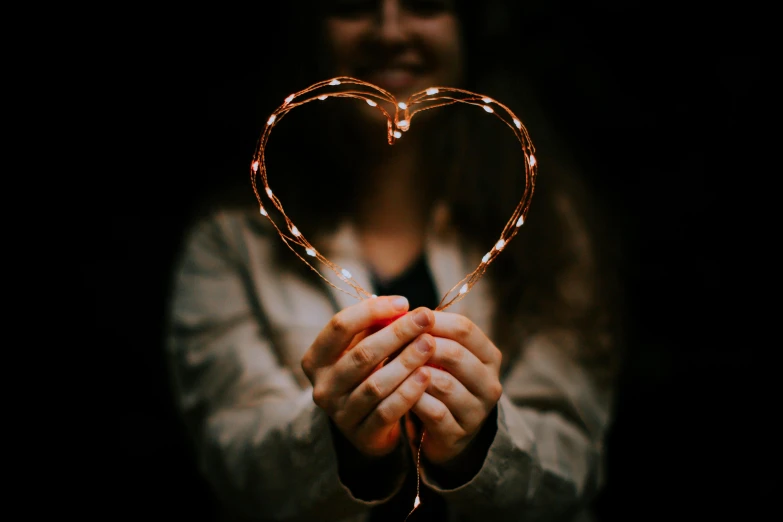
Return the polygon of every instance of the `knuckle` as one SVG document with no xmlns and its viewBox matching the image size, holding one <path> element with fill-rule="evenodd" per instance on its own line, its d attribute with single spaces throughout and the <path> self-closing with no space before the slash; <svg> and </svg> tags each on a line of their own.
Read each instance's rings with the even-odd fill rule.
<svg viewBox="0 0 783 522">
<path fill-rule="evenodd" d="M 365 380 L 364 387 L 364 395 L 369 398 L 373 400 L 377 400 L 382 398 L 383 393 L 380 387 L 377 382 L 377 380 L 372 377 L 370 377 Z"/>
<path fill-rule="evenodd" d="M 332 317 L 329 323 L 329 328 L 335 333 L 339 335 L 346 334 L 348 331 L 348 326 L 345 318 L 342 314 L 338 313 Z"/>
<path fill-rule="evenodd" d="M 447 415 L 448 411 L 445 405 L 441 403 L 433 409 L 432 416 L 433 420 L 437 423 L 443 422 Z"/>
<path fill-rule="evenodd" d="M 359 368 L 366 368 L 371 362 L 372 358 L 366 347 L 363 344 L 359 344 L 350 351 L 350 357 L 355 366 Z"/>
<path fill-rule="evenodd" d="M 406 330 L 404 321 L 395 321 L 392 325 L 392 331 L 396 339 L 400 342 L 404 342 L 408 340 L 409 336 Z"/>
<path fill-rule="evenodd" d="M 453 390 L 455 385 L 452 379 L 446 375 L 439 375 L 435 378 L 433 383 L 439 392 L 445 395 L 449 395 Z"/>
<path fill-rule="evenodd" d="M 452 367 L 459 364 L 462 359 L 464 355 L 462 347 L 456 344 L 449 344 L 443 348 L 441 355 L 444 363 L 448 366 Z"/>
<path fill-rule="evenodd" d="M 382 404 L 377 407 L 375 411 L 375 415 L 381 425 L 386 425 L 394 423 L 397 419 L 395 418 L 395 414 L 393 408 L 386 404 Z"/>
<path fill-rule="evenodd" d="M 329 401 L 328 392 L 321 386 L 316 385 L 313 389 L 313 393 L 312 394 L 314 403 L 323 409 L 325 409 Z"/>
<path fill-rule="evenodd" d="M 456 332 L 457 337 L 462 340 L 469 338 L 475 328 L 475 324 L 464 316 L 458 316 L 457 321 L 455 326 Z"/>
<path fill-rule="evenodd" d="M 503 387 L 499 381 L 494 381 L 489 388 L 490 397 L 495 404 L 499 400 L 501 396 L 503 391 Z"/>
</svg>

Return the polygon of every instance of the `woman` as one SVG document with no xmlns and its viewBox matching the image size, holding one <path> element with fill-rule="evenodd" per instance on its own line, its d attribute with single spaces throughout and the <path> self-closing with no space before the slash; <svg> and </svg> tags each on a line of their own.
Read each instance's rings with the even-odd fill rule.
<svg viewBox="0 0 783 522">
<path fill-rule="evenodd" d="M 421 504 L 410 520 L 582 520 L 601 482 L 602 442 L 608 424 L 616 339 L 616 304 L 592 201 L 551 141 L 528 96 L 512 96 L 520 87 L 512 75 L 496 76 L 490 58 L 479 62 L 476 48 L 490 42 L 470 7 L 446 0 L 333 0 L 317 18 L 317 67 L 303 86 L 337 75 L 355 76 L 384 88 L 400 99 L 432 86 L 458 86 L 502 100 L 524 120 L 538 149 L 539 181 L 527 223 L 467 297 L 446 311 L 433 311 L 444 292 L 475 267 L 510 215 L 524 188 L 522 156 L 507 128 L 477 111 L 445 109 L 422 114 L 392 148 L 383 139 L 384 126 L 376 110 L 351 100 L 320 104 L 302 117 L 280 125 L 280 153 L 268 152 L 269 177 L 287 212 L 327 258 L 344 267 L 381 297 L 357 301 L 327 286 L 293 256 L 258 210 L 219 210 L 193 227 L 175 277 L 169 345 L 177 395 L 197 448 L 202 469 L 213 486 L 229 520 L 405 520 L 416 496 L 415 448 L 421 428 L 426 432 L 421 448 Z M 285 134 L 305 136 L 286 150 Z"/>
</svg>

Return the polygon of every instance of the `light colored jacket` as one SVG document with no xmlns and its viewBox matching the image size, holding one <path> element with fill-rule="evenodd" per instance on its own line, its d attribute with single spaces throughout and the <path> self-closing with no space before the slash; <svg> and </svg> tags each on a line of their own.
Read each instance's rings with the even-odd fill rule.
<svg viewBox="0 0 783 522">
<path fill-rule="evenodd" d="M 260 215 L 235 211 L 219 213 L 195 226 L 186 242 L 175 278 L 169 323 L 168 346 L 177 399 L 192 434 L 201 468 L 222 503 L 236 513 L 231 520 L 280 520 L 365 521 L 370 507 L 389 499 L 368 502 L 357 499 L 340 479 L 327 416 L 312 400 L 312 388 L 301 370 L 301 358 L 316 336 L 336 312 L 358 301 L 322 283 L 287 247 Z M 443 489 L 422 469 L 422 481 L 445 498 L 455 521 L 585 520 L 585 507 L 602 483 L 602 445 L 609 418 L 610 398 L 568 354 L 574 349 L 541 334 L 527 339 L 503 376 L 503 393 L 497 409 L 497 431 L 482 468 L 469 482 L 455 489 Z M 433 228 L 426 239 L 426 254 L 438 293 L 444 294 L 478 264 L 474 253 L 461 248 L 453 235 Z M 362 263 L 355 231 L 347 224 L 331 236 L 312 241 L 328 259 L 347 269 L 365 289 L 371 290 L 367 267 Z M 447 311 L 467 316 L 491 338 L 494 303 L 485 280 Z M 412 462 L 404 471 L 415 472 Z"/>
</svg>

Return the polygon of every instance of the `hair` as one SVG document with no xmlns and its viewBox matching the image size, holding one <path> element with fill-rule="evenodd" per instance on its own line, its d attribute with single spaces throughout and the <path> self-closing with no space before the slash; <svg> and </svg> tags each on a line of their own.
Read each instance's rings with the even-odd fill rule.
<svg viewBox="0 0 783 522">
<path fill-rule="evenodd" d="M 462 29 L 465 81 L 463 88 L 493 97 L 512 109 L 528 128 L 536 149 L 539 173 L 527 222 L 486 273 L 499 304 L 494 327 L 497 345 L 508 355 L 523 340 L 510 337 L 521 329 L 509 327 L 521 316 L 525 318 L 522 334 L 579 332 L 575 357 L 605 383 L 615 377 L 621 341 L 622 305 L 617 269 L 620 260 L 617 241 L 596 190 L 574 166 L 560 137 L 554 135 L 536 98 L 531 79 L 499 49 L 520 48 L 515 33 L 525 31 L 523 13 L 509 13 L 519 3 L 494 0 L 482 3 L 480 9 L 466 0 L 458 0 L 454 7 Z M 524 191 L 524 158 L 512 134 L 498 121 L 471 109 L 439 111 L 439 130 L 429 148 L 444 188 L 442 195 L 453 224 L 466 241 L 475 245 L 487 245 L 498 235 Z M 309 107 L 305 119 L 289 115 L 289 122 L 275 130 L 275 153 L 266 158 L 270 171 L 275 171 L 274 191 L 286 204 L 286 212 L 311 233 L 332 228 L 349 216 L 356 199 L 349 178 L 360 173 L 351 172 L 339 143 L 323 137 L 340 136 L 339 142 L 358 141 L 357 129 L 340 117 L 340 109 L 354 100 L 341 100 Z M 292 54 L 284 58 L 280 85 L 267 88 L 282 97 L 328 77 L 321 58 L 313 49 L 322 49 L 320 7 L 304 4 L 300 16 L 288 19 L 292 24 L 283 28 L 288 40 L 281 42 Z M 334 183 L 336 176 L 323 176 L 327 165 L 341 165 L 340 183 Z M 511 20 L 519 23 L 512 31 Z M 264 106 L 262 116 L 271 112 Z M 277 167 L 279 157 L 286 160 Z M 305 183 L 310 190 L 300 190 Z"/>
</svg>

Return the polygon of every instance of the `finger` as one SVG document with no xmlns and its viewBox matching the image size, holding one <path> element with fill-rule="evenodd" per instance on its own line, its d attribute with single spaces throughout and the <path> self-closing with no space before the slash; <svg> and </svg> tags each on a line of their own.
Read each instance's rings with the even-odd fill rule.
<svg viewBox="0 0 783 522">
<path fill-rule="evenodd" d="M 459 425 L 446 405 L 442 402 L 428 393 L 425 392 L 411 409 L 419 418 L 424 426 L 425 430 L 435 438 L 443 441 L 447 443 L 451 443 L 462 438 L 465 434 L 465 430 Z"/>
<path fill-rule="evenodd" d="M 427 393 L 444 404 L 448 409 L 455 420 L 465 432 L 471 432 L 483 422 L 491 408 L 483 401 L 471 393 L 461 382 L 448 372 L 434 368 L 430 369 L 431 376 L 429 385 L 427 389 Z"/>
<path fill-rule="evenodd" d="M 409 304 L 406 298 L 399 296 L 389 296 L 368 299 L 344 309 L 333 316 L 329 322 L 321 331 L 303 358 L 303 366 L 306 372 L 311 368 L 317 368 L 335 360 L 340 356 L 356 335 L 364 330 L 372 327 L 375 323 L 390 319 L 400 315 L 407 311 Z"/>
<path fill-rule="evenodd" d="M 348 426 L 357 425 L 371 412 L 374 407 L 398 388 L 415 370 L 423 365 L 431 356 L 434 350 L 436 340 L 427 334 L 422 334 L 409 345 L 389 364 L 374 372 L 350 393 L 344 408 L 343 420 Z"/>
<path fill-rule="evenodd" d="M 444 312 L 435 312 L 435 324 L 431 332 L 433 336 L 449 338 L 463 345 L 484 363 L 500 369 L 502 354 L 483 332 L 470 320 L 459 314 Z"/>
<path fill-rule="evenodd" d="M 436 348 L 434 353 L 426 364 L 445 370 L 452 375 L 466 387 L 471 393 L 484 399 L 489 397 L 487 383 L 497 379 L 496 370 L 482 363 L 475 355 L 462 345 L 451 339 L 435 337 Z"/>
<path fill-rule="evenodd" d="M 421 398 L 425 392 L 430 378 L 430 369 L 422 367 L 415 371 L 391 394 L 379 403 L 359 425 L 357 431 L 358 436 L 371 438 L 374 432 L 384 429 L 393 424 L 398 423 L 402 416 L 410 410 Z"/>
<path fill-rule="evenodd" d="M 413 340 L 431 327 L 432 323 L 432 311 L 422 307 L 402 317 L 376 333 L 368 336 L 343 355 L 333 366 L 334 374 L 334 385 L 336 390 L 347 392 L 357 386 L 388 356 L 410 344 Z"/>
</svg>

